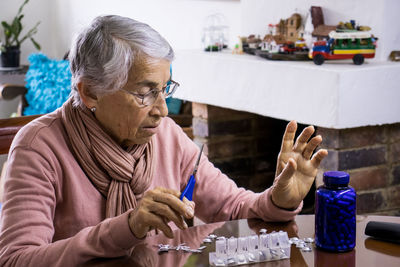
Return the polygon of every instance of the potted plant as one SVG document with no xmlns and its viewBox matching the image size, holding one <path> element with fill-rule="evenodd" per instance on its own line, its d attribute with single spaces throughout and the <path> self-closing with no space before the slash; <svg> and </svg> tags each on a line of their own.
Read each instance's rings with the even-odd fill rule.
<svg viewBox="0 0 400 267">
<path fill-rule="evenodd" d="M 15 68 L 19 67 L 20 49 L 21 44 L 26 40 L 29 39 L 31 40 L 36 49 L 41 50 L 40 45 L 34 40 L 32 36 L 37 33 L 37 28 L 40 23 L 40 21 L 24 35 L 20 35 L 23 29 L 22 20 L 24 16 L 22 13 L 23 8 L 30 0 L 25 0 L 19 8 L 18 12 L 10 24 L 5 21 L 1 22 L 4 32 L 4 42 L 0 40 L 0 53 L 1 55 L 0 66 L 4 68 Z"/>
</svg>

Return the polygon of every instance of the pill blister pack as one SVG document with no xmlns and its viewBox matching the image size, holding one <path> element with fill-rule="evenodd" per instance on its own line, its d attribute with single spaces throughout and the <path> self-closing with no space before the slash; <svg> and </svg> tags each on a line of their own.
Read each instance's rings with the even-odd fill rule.
<svg viewBox="0 0 400 267">
<path fill-rule="evenodd" d="M 303 252 L 311 252 L 312 250 L 312 244 L 314 241 L 314 239 L 310 237 L 308 237 L 303 239 L 299 239 L 298 237 L 293 237 L 289 239 L 289 243 L 295 245 L 296 247 L 297 248 Z"/>
<path fill-rule="evenodd" d="M 213 266 L 232 266 L 278 260 L 290 258 L 290 248 L 291 244 L 288 237 L 287 232 L 280 231 L 278 232 L 273 232 L 269 234 L 263 232 L 259 235 L 253 235 L 242 237 L 229 237 L 231 238 L 218 237 L 215 242 L 216 251 L 209 253 L 209 263 Z"/>
<path fill-rule="evenodd" d="M 174 251 L 180 251 L 192 253 L 202 253 L 202 250 L 206 248 L 206 246 L 202 246 L 196 249 L 194 249 L 188 246 L 186 246 L 186 243 L 182 243 L 176 246 L 173 246 L 169 244 L 163 244 L 153 245 L 157 247 L 158 247 L 158 253 L 160 254 L 165 252 Z"/>
</svg>

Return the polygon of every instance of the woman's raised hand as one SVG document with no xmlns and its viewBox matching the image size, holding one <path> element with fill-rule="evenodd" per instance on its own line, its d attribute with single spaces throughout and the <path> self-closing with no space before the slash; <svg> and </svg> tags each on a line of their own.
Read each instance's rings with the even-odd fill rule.
<svg viewBox="0 0 400 267">
<path fill-rule="evenodd" d="M 179 198 L 180 196 L 180 192 L 175 190 L 158 187 L 157 188 L 147 191 L 144 195 L 136 209 L 132 211 L 129 217 L 129 226 L 134 235 L 138 238 L 144 238 L 148 232 L 153 229 L 160 229 L 168 238 L 173 238 L 173 234 L 172 229 L 167 225 L 172 220 L 178 228 L 183 229 L 188 227 L 183 217 L 187 219 L 193 218 L 195 205 L 195 203 L 184 198 L 182 202 Z"/>
<path fill-rule="evenodd" d="M 322 141 L 322 137 L 320 135 L 311 138 L 314 132 L 314 126 L 307 126 L 298 137 L 295 144 L 294 139 L 297 128 L 297 122 L 291 121 L 287 126 L 284 134 L 282 143 L 281 150 L 278 156 L 276 174 L 272 190 L 272 200 L 275 205 L 281 208 L 290 209 L 296 209 L 309 191 L 316 176 L 318 168 L 321 162 L 328 154 L 327 150 L 322 149 L 318 151 L 313 155 L 313 152 Z"/>
</svg>

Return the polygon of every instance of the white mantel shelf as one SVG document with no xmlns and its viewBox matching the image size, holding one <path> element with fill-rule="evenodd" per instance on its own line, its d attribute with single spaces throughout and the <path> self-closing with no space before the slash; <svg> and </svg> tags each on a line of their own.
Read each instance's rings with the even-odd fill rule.
<svg viewBox="0 0 400 267">
<path fill-rule="evenodd" d="M 353 65 L 351 61 L 325 61 L 324 65 L 318 66 L 311 62 L 272 61 L 250 55 L 235 55 L 228 52 L 212 52 L 192 51 L 177 51 L 175 60 L 173 64 L 173 78 L 182 84 L 174 96 L 180 99 L 254 113 L 270 117 L 287 120 L 296 120 L 301 123 L 336 129 L 351 128 L 372 125 L 390 124 L 400 122 L 400 63 L 392 62 L 380 62 L 366 59 L 364 64 L 360 66 Z"/>
</svg>

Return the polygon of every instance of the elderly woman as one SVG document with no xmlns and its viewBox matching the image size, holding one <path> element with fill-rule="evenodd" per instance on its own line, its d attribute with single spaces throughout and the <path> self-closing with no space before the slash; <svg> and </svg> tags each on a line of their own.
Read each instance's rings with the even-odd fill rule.
<svg viewBox="0 0 400 267">
<path fill-rule="evenodd" d="M 74 266 L 96 257 L 117 257 L 125 255 L 149 234 L 159 229 L 168 237 L 173 237 L 173 228 L 187 229 L 184 218 L 198 217 L 207 222 L 213 222 L 244 218 L 260 218 L 267 221 L 291 221 L 301 209 L 302 201 L 314 181 L 320 161 L 328 154 L 324 149 L 312 154 L 322 140 L 321 136 L 311 137 L 314 131 L 313 127 L 307 127 L 294 142 L 296 123 L 290 122 L 285 131 L 277 168 L 274 186 L 259 194 L 237 187 L 234 182 L 219 171 L 202 155 L 198 169 L 193 201 L 178 199 L 192 171 L 199 152 L 198 148 L 172 120 L 166 117 L 167 109 L 165 99 L 175 91 L 179 84 L 171 79 L 170 66 L 174 53 L 167 41 L 147 25 L 131 19 L 117 16 L 98 16 L 76 39 L 69 56 L 72 74 L 72 94 L 70 99 L 59 109 L 34 121 L 22 129 L 16 137 L 10 150 L 8 170 L 6 175 L 3 212 L 1 218 L 0 251 L 0 266 Z"/>
</svg>

